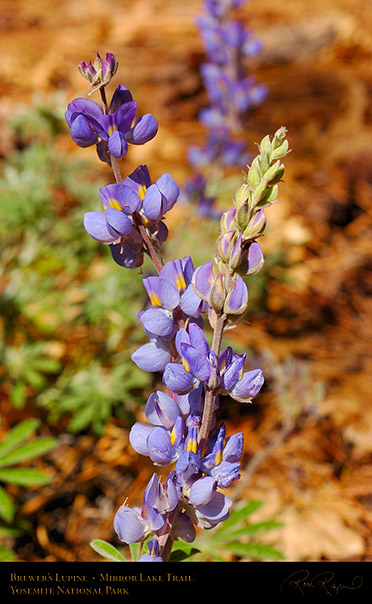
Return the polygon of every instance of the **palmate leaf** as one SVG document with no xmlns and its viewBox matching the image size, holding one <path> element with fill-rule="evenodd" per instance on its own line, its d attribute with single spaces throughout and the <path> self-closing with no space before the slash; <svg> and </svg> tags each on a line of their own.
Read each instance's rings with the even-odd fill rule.
<svg viewBox="0 0 372 604">
<path fill-rule="evenodd" d="M 44 454 L 48 452 L 58 444 L 57 440 L 51 437 L 43 437 L 24 445 L 2 457 L 0 460 L 0 468 L 3 467 L 16 464 Z"/>
<path fill-rule="evenodd" d="M 2 440 L 0 443 L 0 460 L 6 455 L 13 450 L 18 447 L 18 445 L 25 441 L 28 437 L 35 432 L 40 423 L 39 419 L 29 419 L 21 422 L 11 429 Z"/>
<path fill-rule="evenodd" d="M 111 561 L 116 562 L 125 562 L 127 561 L 123 554 L 112 545 L 104 540 L 97 539 L 90 542 L 90 546 L 99 554 L 105 558 Z"/>
<path fill-rule="evenodd" d="M 0 481 L 21 486 L 40 486 L 44 485 L 49 484 L 51 480 L 49 476 L 43 472 L 32 468 L 6 468 L 4 469 L 0 469 Z"/>
<path fill-rule="evenodd" d="M 11 522 L 14 518 L 15 508 L 14 504 L 12 500 L 5 490 L 0 486 L 0 517 L 7 522 Z"/>
</svg>

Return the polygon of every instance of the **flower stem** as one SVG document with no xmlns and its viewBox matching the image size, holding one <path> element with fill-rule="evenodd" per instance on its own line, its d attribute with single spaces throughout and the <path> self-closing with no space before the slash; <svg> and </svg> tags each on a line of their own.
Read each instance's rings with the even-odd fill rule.
<svg viewBox="0 0 372 604">
<path fill-rule="evenodd" d="M 212 383 L 207 390 L 205 397 L 202 420 L 199 432 L 198 441 L 201 450 L 203 451 L 210 431 L 217 393 L 216 394 L 217 383 Z M 211 350 L 215 353 L 217 360 L 220 352 L 226 316 L 223 314 L 217 316 L 214 330 Z"/>
<path fill-rule="evenodd" d="M 161 550 L 161 556 L 164 562 L 168 561 L 173 546 L 174 540 L 171 534 L 172 529 L 175 522 L 181 510 L 182 503 L 180 501 L 176 507 L 168 516 L 161 532 L 158 539 Z"/>
</svg>

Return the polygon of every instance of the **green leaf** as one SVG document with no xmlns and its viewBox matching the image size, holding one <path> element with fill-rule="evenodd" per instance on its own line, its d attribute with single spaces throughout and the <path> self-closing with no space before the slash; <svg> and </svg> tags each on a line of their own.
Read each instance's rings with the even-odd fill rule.
<svg viewBox="0 0 372 604">
<path fill-rule="evenodd" d="M 42 455 L 48 452 L 58 444 L 58 440 L 51 437 L 43 437 L 24 445 L 0 459 L 0 468 L 6 466 L 13 465 Z"/>
<path fill-rule="evenodd" d="M 250 543 L 246 544 L 236 543 L 227 543 L 224 547 L 225 551 L 230 551 L 236 555 L 241 556 L 248 557 L 253 559 L 268 560 L 284 560 L 284 555 L 279 551 L 267 545 Z"/>
<path fill-rule="evenodd" d="M 27 439 L 27 437 L 34 433 L 41 422 L 37 419 L 29 419 L 25 420 L 18 424 L 9 431 L 0 443 L 0 459 L 5 455 L 16 448 L 18 445 Z"/>
<path fill-rule="evenodd" d="M 240 537 L 247 535 L 254 535 L 260 533 L 269 531 L 283 526 L 283 523 L 272 520 L 267 521 L 263 521 L 259 523 L 254 524 L 250 524 L 230 533 L 226 538 L 228 540 L 235 540 Z"/>
<path fill-rule="evenodd" d="M 253 500 L 239 509 L 235 509 L 230 515 L 228 519 L 222 524 L 218 531 L 218 537 L 228 531 L 230 532 L 231 528 L 235 525 L 244 520 L 250 515 L 257 510 L 263 505 L 262 501 Z"/>
<path fill-rule="evenodd" d="M 0 545 L 0 561 L 7 561 L 15 558 L 16 557 L 16 553 L 11 549 L 4 546 Z"/>
<path fill-rule="evenodd" d="M 51 480 L 49 476 L 43 472 L 32 468 L 6 468 L 4 469 L 0 469 L 0 481 L 6 482 L 11 484 L 15 484 L 21 486 L 39 486 L 49 484 Z"/>
<path fill-rule="evenodd" d="M 17 409 L 21 409 L 25 406 L 27 396 L 26 393 L 26 385 L 22 381 L 18 381 L 12 388 L 10 392 L 10 399 L 14 408 Z"/>
<path fill-rule="evenodd" d="M 200 550 L 197 549 L 190 546 L 188 551 L 179 549 L 172 552 L 169 559 L 170 562 L 180 562 L 185 560 L 196 554 L 200 553 Z"/>
<path fill-rule="evenodd" d="M 115 562 L 125 562 L 126 560 L 122 553 L 118 550 L 112 545 L 106 541 L 97 539 L 90 542 L 90 546 L 99 554 L 109 560 Z"/>
<path fill-rule="evenodd" d="M 4 489 L 0 485 L 0 517 L 4 519 L 5 521 L 10 522 L 13 520 L 15 509 L 13 502 L 10 497 Z"/>
<path fill-rule="evenodd" d="M 136 543 L 129 544 L 129 548 L 133 562 L 134 562 L 138 561 L 142 547 L 142 543 L 140 542 Z"/>
<path fill-rule="evenodd" d="M 96 406 L 93 402 L 93 404 L 83 407 L 77 411 L 71 419 L 68 424 L 68 430 L 73 433 L 76 433 L 85 428 L 89 425 L 93 418 L 96 411 Z"/>
</svg>

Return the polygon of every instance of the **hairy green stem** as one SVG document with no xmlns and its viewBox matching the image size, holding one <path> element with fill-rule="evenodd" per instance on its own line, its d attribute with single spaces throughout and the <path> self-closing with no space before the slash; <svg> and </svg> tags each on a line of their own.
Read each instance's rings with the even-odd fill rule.
<svg viewBox="0 0 372 604">
<path fill-rule="evenodd" d="M 213 414 L 215 405 L 215 401 L 217 394 L 216 390 L 218 385 L 212 381 L 207 390 L 205 397 L 202 419 L 198 437 L 198 442 L 201 450 L 203 451 L 210 432 Z M 220 352 L 225 321 L 227 317 L 223 314 L 221 315 L 217 315 L 213 337 L 211 350 L 215 353 L 217 360 Z"/>
</svg>

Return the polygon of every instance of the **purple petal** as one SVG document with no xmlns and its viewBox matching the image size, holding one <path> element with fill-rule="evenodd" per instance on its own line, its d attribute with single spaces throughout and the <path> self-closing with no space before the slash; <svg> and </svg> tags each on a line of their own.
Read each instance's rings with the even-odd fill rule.
<svg viewBox="0 0 372 604">
<path fill-rule="evenodd" d="M 139 208 L 140 204 L 140 200 L 137 194 L 129 187 L 123 184 L 111 184 L 99 189 L 101 200 L 105 209 L 111 208 L 122 209 L 126 214 L 131 214 Z"/>
<path fill-rule="evenodd" d="M 200 354 L 206 356 L 210 353 L 210 348 L 205 336 L 202 328 L 195 323 L 190 323 L 188 330 L 191 345 L 198 350 Z"/>
<path fill-rule="evenodd" d="M 165 278 L 175 284 L 179 291 L 185 290 L 186 286 L 185 278 L 184 276 L 182 262 L 179 258 L 176 260 L 167 262 L 162 268 L 160 272 L 159 276 Z"/>
<path fill-rule="evenodd" d="M 151 478 L 146 488 L 144 496 L 144 501 L 149 505 L 154 508 L 159 512 L 165 512 L 168 508 L 168 498 L 162 485 L 156 473 L 154 473 Z"/>
<path fill-rule="evenodd" d="M 150 301 L 153 306 L 161 306 L 169 310 L 173 310 L 180 304 L 180 298 L 178 290 L 174 283 L 162 277 L 150 277 L 143 279 L 143 284 L 148 294 Z"/>
<path fill-rule="evenodd" d="M 182 353 L 181 344 L 184 343 L 190 344 L 190 340 L 189 336 L 187 332 L 184 328 L 180 328 L 176 335 L 175 339 L 175 343 L 176 349 L 180 357 L 182 357 Z"/>
<path fill-rule="evenodd" d="M 145 407 L 145 413 L 149 422 L 156 426 L 162 426 L 167 429 L 171 429 L 179 415 L 179 408 L 176 402 L 167 394 L 161 391 L 158 391 L 150 395 Z"/>
<path fill-rule="evenodd" d="M 150 333 L 156 336 L 161 337 L 166 337 L 171 335 L 174 328 L 173 320 L 161 309 L 148 309 L 140 314 L 140 319 L 145 329 L 148 334 Z"/>
<path fill-rule="evenodd" d="M 240 469 L 241 465 L 239 462 L 231 463 L 226 461 L 222 461 L 221 463 L 216 466 L 212 469 L 211 474 L 216 481 L 219 487 L 223 488 L 227 488 L 231 486 L 233 482 L 239 479 L 240 475 Z"/>
<path fill-rule="evenodd" d="M 244 264 L 244 273 L 247 275 L 252 275 L 260 271 L 264 263 L 264 258 L 262 250 L 260 244 L 255 241 L 250 244 L 248 251 L 247 261 Z"/>
<path fill-rule="evenodd" d="M 129 234 L 132 229 L 132 223 L 126 214 L 119 210 L 110 208 L 105 211 L 105 216 L 108 224 L 111 227 L 121 235 L 125 237 L 125 236 Z"/>
<path fill-rule="evenodd" d="M 217 483 L 216 479 L 212 477 L 202 477 L 194 482 L 191 486 L 189 493 L 189 502 L 197 506 L 208 503 L 211 499 L 216 491 Z"/>
<path fill-rule="evenodd" d="M 196 535 L 196 531 L 194 526 L 191 520 L 187 514 L 184 512 L 179 514 L 177 518 L 175 526 L 172 530 L 172 534 L 174 539 L 179 539 L 179 538 L 188 543 L 192 543 L 195 539 Z"/>
<path fill-rule="evenodd" d="M 151 184 L 151 180 L 148 168 L 144 165 L 139 165 L 134 172 L 124 179 L 123 184 L 131 188 L 139 194 L 144 189 L 146 190 Z M 141 199 L 144 197 L 140 195 Z"/>
<path fill-rule="evenodd" d="M 118 129 L 124 137 L 130 129 L 135 118 L 137 107 L 136 101 L 128 101 L 119 107 L 116 111 L 114 115 L 118 125 Z"/>
<path fill-rule="evenodd" d="M 131 358 L 137 365 L 139 367 L 145 371 L 154 372 L 160 371 L 164 369 L 171 358 L 167 343 L 163 341 L 158 342 L 152 342 L 141 346 L 132 354 Z"/>
<path fill-rule="evenodd" d="M 192 280 L 193 287 L 198 296 L 204 300 L 209 301 L 209 295 L 211 286 L 214 280 L 213 267 L 213 262 L 208 262 L 196 268 Z"/>
<path fill-rule="evenodd" d="M 143 263 L 143 252 L 141 251 L 137 252 L 123 242 L 114 245 L 110 245 L 110 248 L 114 261 L 119 265 L 129 269 L 134 269 L 140 267 Z"/>
<path fill-rule="evenodd" d="M 100 212 L 87 212 L 84 217 L 84 226 L 88 234 L 94 239 L 103 243 L 108 244 L 112 243 L 118 239 L 118 233 L 113 232 L 112 229 L 110 229 L 104 214 Z"/>
<path fill-rule="evenodd" d="M 148 437 L 153 430 L 153 426 L 139 422 L 136 422 L 132 427 L 129 434 L 129 440 L 134 450 L 141 455 L 148 456 L 149 454 L 147 443 Z"/>
<path fill-rule="evenodd" d="M 155 184 L 152 184 L 146 191 L 142 203 L 142 210 L 146 217 L 150 220 L 156 221 L 160 219 L 164 214 L 166 209 L 166 200 Z"/>
<path fill-rule="evenodd" d="M 76 117 L 71 126 L 71 136 L 75 143 L 79 146 L 85 148 L 97 143 L 99 138 L 92 128 L 89 121 L 85 116 L 81 114 Z"/>
<path fill-rule="evenodd" d="M 227 438 L 223 452 L 223 459 L 229 462 L 234 462 L 239 461 L 243 451 L 243 433 L 239 432 Z"/>
<path fill-rule="evenodd" d="M 126 155 L 128 148 L 127 142 L 124 137 L 124 136 L 119 130 L 115 130 L 111 135 L 108 140 L 108 147 L 109 151 L 115 158 L 122 159 Z"/>
<path fill-rule="evenodd" d="M 264 378 L 262 370 L 258 369 L 244 373 L 242 379 L 237 382 L 231 390 L 231 394 L 235 395 L 241 399 L 249 399 L 257 395 L 264 383 Z"/>
<path fill-rule="evenodd" d="M 236 280 L 233 286 L 227 295 L 224 307 L 224 312 L 227 314 L 242 314 L 245 310 L 247 306 L 248 298 L 248 292 L 247 287 L 245 283 L 241 277 L 237 274 Z"/>
<path fill-rule="evenodd" d="M 142 540 L 145 535 L 145 529 L 144 524 L 137 513 L 129 507 L 122 505 L 118 510 L 114 518 L 114 529 L 117 534 L 120 541 L 130 544 Z"/>
<path fill-rule="evenodd" d="M 174 446 L 172 445 L 169 432 L 161 427 L 156 427 L 149 436 L 147 441 L 150 457 L 153 462 L 159 465 L 166 465 L 172 462 L 175 458 L 177 454 Z"/>
<path fill-rule="evenodd" d="M 99 104 L 94 101 L 90 99 L 82 98 L 77 98 L 72 101 L 68 106 L 65 115 L 67 123 L 71 127 L 72 123 L 77 117 L 80 113 L 81 114 L 92 117 L 99 122 L 100 122 L 103 116 L 103 112 Z"/>
<path fill-rule="evenodd" d="M 138 145 L 143 144 L 153 139 L 156 134 L 158 130 L 158 123 L 152 114 L 148 113 L 140 117 L 136 120 L 134 126 L 130 130 L 126 136 L 127 141 L 132 144 L 136 144 Z"/>
<path fill-rule="evenodd" d="M 206 381 L 209 379 L 211 372 L 211 366 L 209 362 L 205 356 L 201 353 L 200 349 L 197 349 L 190 345 L 182 342 L 181 346 L 183 363 L 186 364 L 186 370 L 194 376 L 201 381 Z"/>
<path fill-rule="evenodd" d="M 156 184 L 161 193 L 163 194 L 166 199 L 167 203 L 166 207 L 166 211 L 168 211 L 173 207 L 177 200 L 180 192 L 178 185 L 174 179 L 167 173 L 164 173 L 158 180 L 157 178 Z"/>
<path fill-rule="evenodd" d="M 238 380 L 242 378 L 246 354 L 239 355 L 235 354 L 232 359 L 229 365 L 223 374 L 222 378 L 222 382 L 223 386 L 226 390 L 230 390 Z"/>
<path fill-rule="evenodd" d="M 201 505 L 195 510 L 196 516 L 198 520 L 198 525 L 202 528 L 211 528 L 227 518 L 229 515 L 229 509 L 232 504 L 232 500 L 228 498 L 220 492 L 216 491 L 211 500 L 207 504 Z"/>
<path fill-rule="evenodd" d="M 128 88 L 122 85 L 118 85 L 113 95 L 111 100 L 109 112 L 114 113 L 119 107 L 128 102 L 134 100 Z"/>
<path fill-rule="evenodd" d="M 188 316 L 194 317 L 196 318 L 200 316 L 202 308 L 202 301 L 199 297 L 195 292 L 193 287 L 191 283 L 190 283 L 185 292 L 182 296 L 181 301 L 181 307 L 184 313 Z"/>
<path fill-rule="evenodd" d="M 182 365 L 175 363 L 168 363 L 165 369 L 163 376 L 163 382 L 170 390 L 174 392 L 183 394 L 191 390 L 194 384 L 194 378 L 185 369 Z"/>
</svg>

